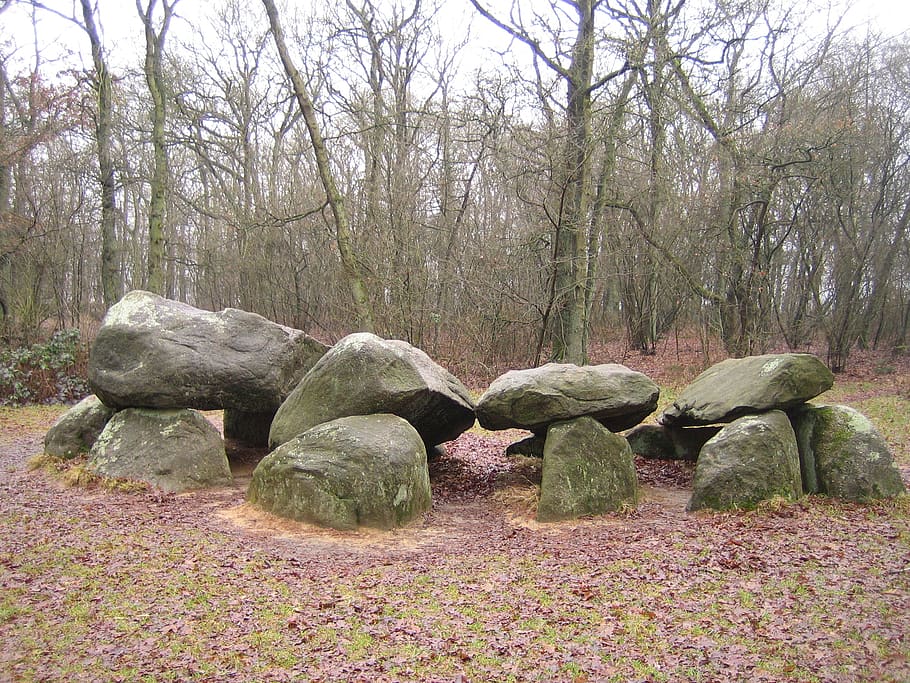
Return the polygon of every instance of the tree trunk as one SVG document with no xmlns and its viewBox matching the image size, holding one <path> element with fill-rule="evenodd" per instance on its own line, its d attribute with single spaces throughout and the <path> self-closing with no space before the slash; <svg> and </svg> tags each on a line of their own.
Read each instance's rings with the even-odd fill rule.
<svg viewBox="0 0 910 683">
<path fill-rule="evenodd" d="M 274 0 L 262 0 L 268 16 L 273 37 L 286 73 L 291 82 L 298 105 L 305 122 L 313 147 L 318 169 L 335 222 L 335 238 L 343 268 L 347 277 L 353 301 L 358 329 L 362 331 L 373 331 L 374 325 L 369 300 L 354 248 L 344 197 L 338 190 L 330 164 L 328 153 L 305 82 L 293 62 L 287 47 Z"/>
<path fill-rule="evenodd" d="M 586 335 L 587 323 L 586 296 L 588 269 L 588 232 L 592 177 L 591 148 L 591 124 L 592 116 L 591 87 L 594 57 L 594 9 L 592 0 L 582 0 L 574 5 L 579 15 L 578 27 L 567 79 L 567 137 L 564 172 L 566 197 L 562 228 L 557 242 L 556 261 L 556 285 L 558 304 L 552 353 L 553 360 L 570 362 L 581 365 L 587 362 Z"/>
<path fill-rule="evenodd" d="M 144 74 L 152 101 L 151 121 L 152 125 L 151 138 L 153 149 L 153 169 L 150 184 L 150 197 L 148 219 L 148 246 L 146 276 L 146 286 L 148 290 L 161 295 L 166 295 L 166 245 L 165 228 L 166 196 L 168 180 L 168 164 L 165 133 L 166 119 L 166 103 L 162 68 L 165 39 L 174 8 L 180 0 L 162 1 L 164 13 L 160 28 L 156 31 L 153 25 L 153 13 L 158 0 L 149 0 L 144 10 L 140 0 L 136 0 L 136 7 L 144 26 L 146 43 Z"/>
<path fill-rule="evenodd" d="M 104 306 L 108 308 L 118 301 L 122 293 L 121 284 L 119 251 L 115 230 L 116 207 L 115 202 L 115 180 L 112 156 L 112 78 L 106 63 L 90 0 L 81 0 L 84 26 L 90 40 L 95 73 L 94 87 L 97 98 L 98 109 L 95 129 L 101 188 L 101 281 Z"/>
</svg>

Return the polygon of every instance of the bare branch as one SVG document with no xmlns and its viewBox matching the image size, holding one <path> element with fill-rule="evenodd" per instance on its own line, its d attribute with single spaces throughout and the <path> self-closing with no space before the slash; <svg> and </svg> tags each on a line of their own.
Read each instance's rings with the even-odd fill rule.
<svg viewBox="0 0 910 683">
<path fill-rule="evenodd" d="M 572 81 L 571 73 L 561 65 L 553 58 L 547 55 L 540 43 L 526 32 L 508 24 L 496 17 L 487 9 L 480 4 L 479 0 L 469 0 L 477 11 L 489 21 L 515 39 L 523 43 L 532 49 L 532 51 L 554 71 L 567 80 Z"/>
</svg>

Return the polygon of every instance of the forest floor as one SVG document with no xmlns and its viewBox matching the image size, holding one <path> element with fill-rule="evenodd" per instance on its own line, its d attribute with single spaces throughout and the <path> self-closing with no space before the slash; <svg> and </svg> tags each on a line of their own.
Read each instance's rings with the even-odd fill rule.
<svg viewBox="0 0 910 683">
<path fill-rule="evenodd" d="M 910 498 L 860 506 L 810 496 L 792 504 L 770 504 L 751 512 L 686 513 L 692 473 L 690 465 L 637 461 L 643 496 L 635 511 L 565 523 L 539 524 L 532 519 L 538 466 L 530 460 L 506 458 L 504 448 L 517 434 L 472 430 L 447 446 L 447 454 L 431 464 L 434 506 L 419 522 L 398 531 L 331 532 L 274 518 L 250 508 L 243 500 L 251 469 L 263 452 L 229 447 L 237 483 L 228 489 L 172 495 L 151 491 L 66 486 L 52 471 L 27 469 L 30 458 L 41 452 L 44 433 L 63 407 L 0 408 L 0 681 L 723 681 L 910 681 Z M 910 374 L 903 359 L 861 358 L 822 400 L 849 403 L 869 416 L 887 437 L 906 483 L 910 484 Z M 689 360 L 608 357 L 645 371 L 663 385 L 665 403 L 692 373 Z"/>
</svg>

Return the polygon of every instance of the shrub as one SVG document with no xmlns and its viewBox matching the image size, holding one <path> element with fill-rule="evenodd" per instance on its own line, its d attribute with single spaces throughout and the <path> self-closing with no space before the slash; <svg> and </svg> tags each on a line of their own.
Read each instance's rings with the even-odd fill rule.
<svg viewBox="0 0 910 683">
<path fill-rule="evenodd" d="M 54 333 L 48 341 L 0 352 L 0 404 L 17 406 L 32 403 L 72 402 L 88 394 L 89 390 L 86 378 L 87 350 L 81 342 L 79 329 L 66 329 Z"/>
</svg>

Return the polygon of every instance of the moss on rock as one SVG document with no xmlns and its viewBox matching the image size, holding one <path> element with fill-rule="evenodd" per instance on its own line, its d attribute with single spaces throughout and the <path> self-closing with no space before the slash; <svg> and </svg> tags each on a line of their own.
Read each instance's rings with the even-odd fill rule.
<svg viewBox="0 0 910 683">
<path fill-rule="evenodd" d="M 626 438 L 611 432 L 590 416 L 554 424 L 548 430 L 544 450 L 540 499 L 537 514 L 538 521 L 549 522 L 619 510 L 636 504 L 637 498 L 637 480 L 632 453 Z"/>
<path fill-rule="evenodd" d="M 388 529 L 404 525 L 430 508 L 431 499 L 426 450 L 420 435 L 407 421 L 389 413 L 339 418 L 316 426 L 280 446 L 262 460 L 254 471 L 247 499 L 255 505 L 279 516 L 342 530 L 349 530 L 364 526 Z"/>
<path fill-rule="evenodd" d="M 844 500 L 863 502 L 900 495 L 906 490 L 885 440 L 868 418 L 851 407 L 839 405 L 806 406 L 794 412 L 792 418 L 799 434 L 800 453 L 804 468 L 814 468 L 815 491 Z"/>
<path fill-rule="evenodd" d="M 764 414 L 742 417 L 724 428 L 702 448 L 696 467 L 693 493 L 688 505 L 688 510 L 713 509 L 753 508 L 761 502 L 778 497 L 790 500 L 798 499 L 802 492 L 799 459 L 795 433 L 786 414 L 780 411 L 772 411 Z"/>
</svg>

